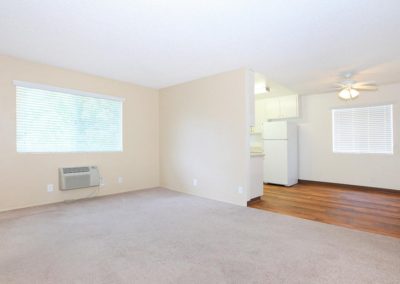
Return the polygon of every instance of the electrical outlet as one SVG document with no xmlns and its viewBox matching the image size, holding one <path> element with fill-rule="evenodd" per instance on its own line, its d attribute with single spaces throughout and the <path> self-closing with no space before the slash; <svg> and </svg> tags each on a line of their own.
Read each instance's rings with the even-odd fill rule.
<svg viewBox="0 0 400 284">
<path fill-rule="evenodd" d="M 52 184 L 47 184 L 47 192 L 53 192 L 54 190 L 54 185 Z"/>
<path fill-rule="evenodd" d="M 121 184 L 123 183 L 123 177 L 118 177 L 117 180 L 118 183 Z"/>
<path fill-rule="evenodd" d="M 238 187 L 238 192 L 239 194 L 243 194 L 244 192 L 244 188 L 241 186 Z"/>
<path fill-rule="evenodd" d="M 197 187 L 198 183 L 198 180 L 197 179 L 193 179 L 193 186 L 196 187 Z"/>
</svg>

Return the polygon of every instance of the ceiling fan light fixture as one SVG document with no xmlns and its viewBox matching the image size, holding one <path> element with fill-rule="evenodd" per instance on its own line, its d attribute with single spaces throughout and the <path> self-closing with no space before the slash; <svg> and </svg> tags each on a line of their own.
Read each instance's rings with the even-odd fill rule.
<svg viewBox="0 0 400 284">
<path fill-rule="evenodd" d="M 340 91 L 338 95 L 341 99 L 346 100 L 351 100 L 357 98 L 359 96 L 359 92 L 356 90 L 350 87 L 349 87 Z"/>
</svg>

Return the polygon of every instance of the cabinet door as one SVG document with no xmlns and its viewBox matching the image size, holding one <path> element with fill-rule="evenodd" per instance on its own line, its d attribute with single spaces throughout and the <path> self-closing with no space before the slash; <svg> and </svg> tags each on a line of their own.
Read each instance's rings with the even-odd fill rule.
<svg viewBox="0 0 400 284">
<path fill-rule="evenodd" d="M 259 197 L 263 195 L 263 157 L 261 156 L 254 156 L 250 158 L 250 185 L 248 198 L 249 200 L 253 198 Z"/>
<path fill-rule="evenodd" d="M 269 119 L 276 119 L 281 118 L 280 106 L 280 102 L 279 98 L 268 98 L 270 99 L 266 99 L 266 118 Z"/>
<path fill-rule="evenodd" d="M 298 96 L 296 95 L 291 95 L 289 96 L 284 96 L 279 98 L 280 102 L 280 118 L 291 118 L 298 117 Z"/>
</svg>

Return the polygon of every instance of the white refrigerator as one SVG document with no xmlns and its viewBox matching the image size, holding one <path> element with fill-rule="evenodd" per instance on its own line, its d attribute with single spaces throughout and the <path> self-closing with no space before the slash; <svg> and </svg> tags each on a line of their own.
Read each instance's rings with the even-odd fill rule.
<svg viewBox="0 0 400 284">
<path fill-rule="evenodd" d="M 275 121 L 273 122 L 265 122 L 263 125 L 263 143 L 265 156 L 264 157 L 264 183 L 279 184 L 277 185 L 291 186 L 298 183 L 298 141 L 297 126 L 295 123 L 287 121 Z"/>
</svg>

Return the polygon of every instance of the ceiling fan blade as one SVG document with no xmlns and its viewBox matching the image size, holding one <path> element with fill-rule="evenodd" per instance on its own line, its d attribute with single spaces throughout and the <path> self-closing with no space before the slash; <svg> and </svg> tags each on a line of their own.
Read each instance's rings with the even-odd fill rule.
<svg viewBox="0 0 400 284">
<path fill-rule="evenodd" d="M 364 86 L 354 87 L 354 89 L 361 91 L 376 91 L 378 89 L 377 86 L 369 85 L 362 85 Z"/>
<path fill-rule="evenodd" d="M 339 87 L 333 87 L 329 89 L 327 89 L 327 92 L 339 92 L 345 88 Z"/>
<path fill-rule="evenodd" d="M 344 88 L 348 85 L 341 83 L 335 83 L 334 86 L 334 88 Z"/>
<path fill-rule="evenodd" d="M 372 86 L 376 87 L 376 83 L 373 81 L 369 81 L 367 82 L 357 82 L 353 84 L 354 89 L 355 88 L 359 88 L 365 86 Z"/>
</svg>

